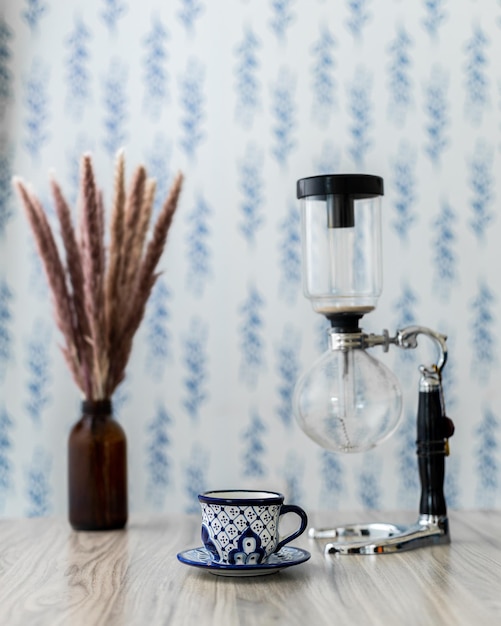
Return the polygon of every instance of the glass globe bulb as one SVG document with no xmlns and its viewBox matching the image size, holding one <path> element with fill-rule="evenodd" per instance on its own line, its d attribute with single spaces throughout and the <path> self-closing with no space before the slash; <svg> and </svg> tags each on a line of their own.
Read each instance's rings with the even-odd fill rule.
<svg viewBox="0 0 501 626">
<path fill-rule="evenodd" d="M 293 397 L 293 408 L 297 421 L 304 432 L 319 445 L 329 450 L 339 452 L 358 452 L 371 449 L 389 437 L 397 427 L 400 419 L 402 404 L 402 397 L 397 379 L 385 365 L 371 356 L 362 348 L 344 350 L 330 349 L 298 380 Z"/>
</svg>

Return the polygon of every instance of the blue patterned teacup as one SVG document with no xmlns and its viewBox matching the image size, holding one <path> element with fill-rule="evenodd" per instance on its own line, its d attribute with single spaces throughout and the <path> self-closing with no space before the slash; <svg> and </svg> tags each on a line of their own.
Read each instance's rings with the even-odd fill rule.
<svg viewBox="0 0 501 626">
<path fill-rule="evenodd" d="M 211 557 L 214 562 L 232 565 L 257 565 L 261 563 L 287 543 L 301 535 L 307 527 L 307 515 L 303 509 L 295 505 L 284 505 L 284 496 L 276 492 L 248 490 L 227 490 L 223 491 L 208 491 L 198 496 L 202 510 L 202 540 Z M 300 517 L 300 526 L 296 531 L 284 537 L 279 537 L 279 518 L 288 513 L 294 513 Z"/>
</svg>

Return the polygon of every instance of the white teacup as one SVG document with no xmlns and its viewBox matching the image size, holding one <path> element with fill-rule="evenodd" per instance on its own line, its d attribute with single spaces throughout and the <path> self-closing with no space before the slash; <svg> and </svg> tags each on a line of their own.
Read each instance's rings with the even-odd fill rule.
<svg viewBox="0 0 501 626">
<path fill-rule="evenodd" d="M 278 492 L 247 490 L 227 490 L 223 491 L 208 491 L 198 496 L 202 510 L 202 540 L 211 557 L 214 562 L 233 565 L 246 565 L 262 563 L 272 554 L 280 550 L 282 546 L 301 535 L 307 527 L 308 520 L 305 511 L 297 505 L 284 505 L 284 496 Z M 300 522 L 298 529 L 284 537 L 279 537 L 279 517 L 288 513 L 293 513 L 299 516 Z"/>
</svg>

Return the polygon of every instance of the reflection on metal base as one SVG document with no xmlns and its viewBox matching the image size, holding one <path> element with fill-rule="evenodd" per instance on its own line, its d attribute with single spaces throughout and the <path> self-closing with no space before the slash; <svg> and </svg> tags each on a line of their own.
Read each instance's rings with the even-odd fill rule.
<svg viewBox="0 0 501 626">
<path fill-rule="evenodd" d="M 385 523 L 355 524 L 329 529 L 309 529 L 309 537 L 316 539 L 338 539 L 338 541 L 328 543 L 325 547 L 325 554 L 371 554 L 394 553 L 427 546 L 449 544 L 450 540 L 448 520 L 446 516 L 437 516 L 421 515 L 416 524 L 409 526 L 402 526 Z"/>
</svg>

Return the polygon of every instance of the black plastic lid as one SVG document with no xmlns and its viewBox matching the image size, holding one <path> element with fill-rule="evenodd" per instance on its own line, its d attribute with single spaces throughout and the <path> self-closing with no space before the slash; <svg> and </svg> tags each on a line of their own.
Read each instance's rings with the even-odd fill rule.
<svg viewBox="0 0 501 626">
<path fill-rule="evenodd" d="M 332 174 L 328 175 L 321 175 L 304 178 L 297 180 L 297 199 L 312 196 L 339 195 L 348 195 L 356 199 L 361 199 L 384 195 L 384 186 L 382 177 L 364 174 Z"/>
</svg>

